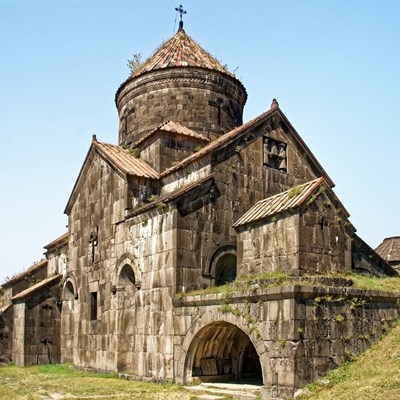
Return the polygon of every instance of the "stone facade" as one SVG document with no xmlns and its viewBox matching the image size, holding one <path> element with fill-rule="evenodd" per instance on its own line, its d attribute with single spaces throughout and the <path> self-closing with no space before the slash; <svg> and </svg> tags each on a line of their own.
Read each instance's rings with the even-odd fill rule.
<svg viewBox="0 0 400 400">
<path fill-rule="evenodd" d="M 282 271 L 295 275 L 338 273 L 346 273 L 352 271 L 351 239 L 355 232 L 348 220 L 346 211 L 339 205 L 332 191 L 316 180 L 313 194 L 297 208 L 280 210 L 279 206 L 261 219 L 247 221 L 246 216 L 258 211 L 257 208 L 268 206 L 265 201 L 258 204 L 236 223 L 238 231 L 238 264 L 242 266 L 239 275 L 255 274 Z M 300 185 L 287 192 L 270 198 L 268 202 L 273 203 L 286 200 L 297 203 L 302 199 L 296 199 L 296 192 L 303 193 L 309 187 Z"/>
<path fill-rule="evenodd" d="M 12 358 L 17 365 L 21 366 L 38 364 L 59 363 L 61 359 L 60 348 L 60 326 L 61 304 L 59 300 L 59 283 L 61 279 L 60 274 L 54 277 L 48 278 L 42 281 L 41 285 L 38 285 L 32 289 L 28 289 L 13 298 L 14 318 L 12 352 Z"/>
<path fill-rule="evenodd" d="M 263 399 L 292 397 L 295 390 L 303 384 L 315 380 L 334 367 L 367 349 L 383 333 L 391 326 L 399 315 L 396 295 L 360 291 L 343 286 L 343 282 L 331 281 L 329 288 L 317 287 L 321 282 L 311 281 L 307 284 L 266 289 L 262 289 L 256 284 L 243 289 L 242 293 L 233 295 L 227 302 L 223 295 L 205 295 L 187 296 L 175 301 L 176 340 L 175 353 L 175 381 L 187 383 L 195 381 L 202 373 L 201 380 L 215 380 L 214 372 L 221 380 L 233 374 L 233 379 L 239 380 L 249 376 L 263 381 Z M 215 367 L 203 368 L 202 360 L 206 360 Z M 251 361 L 255 350 L 260 364 Z M 339 284 L 340 288 L 333 287 Z"/>
<path fill-rule="evenodd" d="M 12 346 L 13 324 L 13 309 L 11 305 L 6 303 L 0 310 L 0 355 L 4 356 L 8 360 L 12 360 Z"/>
<path fill-rule="evenodd" d="M 214 381 L 256 379 L 263 385 L 264 399 L 291 396 L 299 385 L 317 378 L 352 354 L 358 354 L 387 329 L 398 315 L 397 296 L 350 289 L 348 279 L 329 279 L 326 275 L 359 272 L 382 276 L 397 273 L 356 235 L 347 212 L 332 190 L 334 184 L 274 100 L 270 110 L 242 125 L 242 111 L 247 95 L 241 83 L 186 35 L 181 26 L 178 33 L 137 70 L 117 91 L 116 101 L 120 119 L 119 146 L 100 142 L 94 137 L 66 207 L 69 232 L 46 246 L 46 275 L 31 288 L 25 287 L 9 296 L 13 304 L 12 355 L 18 366 L 50 361 L 70 362 L 77 367 L 128 374 L 137 379 L 188 383 L 198 380 Z M 279 287 L 269 289 L 268 280 L 276 272 L 286 272 L 287 282 Z M 208 294 L 201 290 L 228 284 L 224 294 Z"/>
<path fill-rule="evenodd" d="M 164 70 L 152 72 L 145 75 L 130 79 L 121 86 L 115 97 L 120 119 L 119 140 L 120 145 L 130 145 L 143 136 L 165 122 L 165 114 L 169 118 L 208 137 L 215 137 L 227 132 L 242 123 L 243 107 L 247 97 L 244 89 L 240 82 L 228 75 L 213 71 L 206 71 L 202 69 L 186 69 L 176 70 Z"/>
</svg>

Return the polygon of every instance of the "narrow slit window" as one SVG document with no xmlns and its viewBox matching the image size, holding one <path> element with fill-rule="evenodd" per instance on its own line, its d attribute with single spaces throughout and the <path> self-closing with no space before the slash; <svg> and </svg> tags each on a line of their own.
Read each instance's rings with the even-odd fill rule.
<svg viewBox="0 0 400 400">
<path fill-rule="evenodd" d="M 93 320 L 97 320 L 97 311 L 98 303 L 97 292 L 92 292 L 90 295 L 90 318 L 93 322 Z"/>
</svg>

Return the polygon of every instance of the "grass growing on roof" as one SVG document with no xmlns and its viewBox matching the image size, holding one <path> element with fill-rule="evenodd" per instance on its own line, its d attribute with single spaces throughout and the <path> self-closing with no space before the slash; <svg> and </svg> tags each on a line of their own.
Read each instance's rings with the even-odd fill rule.
<svg viewBox="0 0 400 400">
<path fill-rule="evenodd" d="M 293 276 L 282 271 L 273 272 L 246 276 L 238 278 L 233 282 L 219 286 L 212 286 L 202 289 L 192 290 L 178 295 L 182 297 L 189 296 L 213 294 L 227 294 L 241 291 L 255 289 L 254 285 L 258 284 L 257 288 L 265 288 L 284 286 L 289 286 L 297 284 L 305 285 L 310 284 L 314 286 L 324 287 L 328 285 L 311 281 L 311 280 L 318 277 L 323 278 L 338 278 L 351 279 L 353 282 L 352 288 L 367 290 L 374 290 L 392 292 L 400 292 L 400 276 L 392 277 L 379 277 L 363 275 L 354 273 L 342 274 L 308 275 L 304 275 L 300 277 Z"/>
<path fill-rule="evenodd" d="M 376 290 L 394 292 L 400 292 L 400 276 L 388 277 L 378 277 L 353 273 L 351 273 L 345 276 L 353 280 L 353 287 L 359 289 Z"/>
<path fill-rule="evenodd" d="M 266 273 L 241 277 L 230 283 L 224 285 L 218 286 L 212 286 L 202 289 L 194 290 L 183 293 L 180 293 L 180 296 L 204 295 L 207 294 L 222 294 L 233 293 L 236 291 L 246 290 L 251 289 L 253 284 L 258 284 L 261 282 L 261 287 L 269 287 L 282 286 L 289 283 L 287 280 L 288 274 L 281 271 L 275 271 L 277 272 Z"/>
</svg>

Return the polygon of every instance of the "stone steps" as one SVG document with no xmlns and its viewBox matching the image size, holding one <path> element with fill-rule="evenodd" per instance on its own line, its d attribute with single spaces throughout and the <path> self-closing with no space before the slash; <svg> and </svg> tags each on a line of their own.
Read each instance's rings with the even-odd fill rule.
<svg viewBox="0 0 400 400">
<path fill-rule="evenodd" d="M 201 394 L 197 395 L 197 399 L 206 400 L 217 400 L 224 399 L 227 395 L 236 400 L 251 400 L 255 399 L 260 395 L 261 391 L 261 386 L 252 384 L 230 383 L 201 383 L 200 385 L 192 386 L 187 386 L 184 388 L 191 392 L 198 393 L 203 393 L 205 392 L 210 394 L 210 396 L 207 394 Z"/>
</svg>

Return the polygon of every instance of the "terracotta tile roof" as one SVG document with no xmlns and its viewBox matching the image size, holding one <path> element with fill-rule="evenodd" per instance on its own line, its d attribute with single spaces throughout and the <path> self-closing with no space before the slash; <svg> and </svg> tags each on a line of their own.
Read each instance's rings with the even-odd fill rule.
<svg viewBox="0 0 400 400">
<path fill-rule="evenodd" d="M 11 298 L 12 301 L 17 300 L 19 300 L 28 298 L 34 294 L 38 292 L 47 286 L 50 286 L 61 280 L 62 276 L 63 275 L 57 275 L 55 276 L 49 277 L 45 279 L 31 287 L 19 293 Z"/>
<path fill-rule="evenodd" d="M 215 151 L 231 144 L 241 136 L 246 134 L 259 124 L 261 124 L 269 118 L 277 114 L 283 119 L 293 132 L 293 137 L 294 139 L 302 150 L 307 156 L 310 162 L 314 165 L 318 172 L 318 174 L 325 177 L 330 187 L 334 187 L 334 183 L 315 157 L 279 107 L 274 107 L 253 119 L 236 128 L 221 136 L 204 147 L 198 152 L 194 153 L 177 164 L 161 173 L 160 178 L 167 176 L 185 167 L 191 163 Z"/>
<path fill-rule="evenodd" d="M 51 249 L 55 248 L 61 245 L 67 244 L 68 240 L 68 232 L 65 233 L 48 244 L 44 246 L 43 247 L 48 250 Z"/>
<path fill-rule="evenodd" d="M 214 174 L 210 174 L 205 177 L 197 180 L 174 191 L 163 195 L 151 202 L 137 209 L 132 211 L 126 218 L 132 217 L 154 208 L 160 203 L 167 203 L 172 201 L 211 180 L 214 178 Z"/>
<path fill-rule="evenodd" d="M 218 60 L 213 57 L 198 44 L 182 29 L 177 32 L 173 37 L 166 42 L 130 76 L 135 77 L 144 73 L 160 69 L 175 67 L 199 67 L 218 71 L 233 76 Z"/>
<path fill-rule="evenodd" d="M 384 240 L 375 250 L 385 261 L 391 263 L 396 262 L 400 262 L 400 236 L 397 236 L 393 237 L 385 238 Z"/>
<path fill-rule="evenodd" d="M 210 153 L 218 148 L 222 147 L 227 145 L 237 138 L 240 134 L 257 123 L 273 113 L 275 110 L 268 110 L 268 111 L 240 126 L 219 137 L 215 140 L 210 143 L 199 151 L 191 155 L 183 160 L 179 163 L 163 172 L 160 177 L 166 176 L 178 170 L 196 160 Z"/>
<path fill-rule="evenodd" d="M 42 260 L 36 263 L 30 267 L 26 270 L 20 273 L 2 284 L 3 287 L 9 287 L 25 278 L 25 276 L 29 275 L 38 270 L 47 266 L 47 259 L 42 259 Z"/>
<path fill-rule="evenodd" d="M 167 121 L 152 131 L 136 142 L 135 142 L 134 146 L 138 146 L 140 145 L 156 133 L 161 131 L 178 134 L 184 136 L 194 138 L 200 140 L 204 142 L 209 142 L 210 140 L 204 136 L 190 129 L 175 122 L 171 121 Z"/>
<path fill-rule="evenodd" d="M 321 186 L 330 187 L 324 177 L 319 178 L 314 180 L 273 196 L 262 200 L 258 202 L 239 219 L 233 226 L 236 227 L 252 222 L 260 220 L 288 210 L 297 208 L 308 200 L 312 194 L 314 194 Z"/>
<path fill-rule="evenodd" d="M 158 173 L 146 163 L 142 160 L 131 155 L 128 150 L 124 149 L 119 146 L 106 143 L 98 142 L 97 140 L 93 140 L 93 146 L 114 166 L 125 174 L 141 177 L 154 179 L 158 179 L 159 177 Z"/>
</svg>

